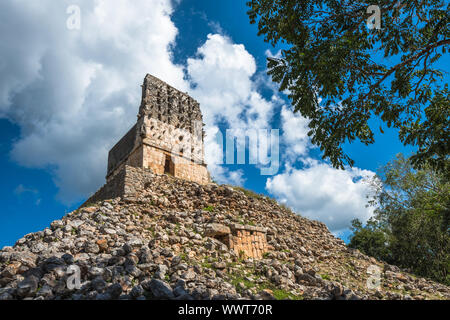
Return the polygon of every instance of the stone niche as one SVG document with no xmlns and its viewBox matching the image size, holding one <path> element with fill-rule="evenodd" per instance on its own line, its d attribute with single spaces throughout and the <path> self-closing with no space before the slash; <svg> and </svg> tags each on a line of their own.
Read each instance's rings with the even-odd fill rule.
<svg viewBox="0 0 450 320">
<path fill-rule="evenodd" d="M 268 251 L 268 246 L 266 238 L 267 230 L 268 229 L 259 227 L 247 225 L 233 224 L 229 226 L 214 223 L 207 226 L 206 235 L 214 238 L 225 244 L 231 250 L 232 250 L 242 258 L 247 258 L 262 259 L 264 254 Z"/>
</svg>

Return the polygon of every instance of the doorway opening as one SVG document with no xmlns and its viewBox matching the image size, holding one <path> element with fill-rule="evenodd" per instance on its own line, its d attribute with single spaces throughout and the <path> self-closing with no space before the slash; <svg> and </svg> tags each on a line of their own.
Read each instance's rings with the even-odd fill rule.
<svg viewBox="0 0 450 320">
<path fill-rule="evenodd" d="M 175 167 L 170 155 L 166 155 L 165 159 L 164 174 L 166 174 L 174 176 L 175 171 Z"/>
</svg>

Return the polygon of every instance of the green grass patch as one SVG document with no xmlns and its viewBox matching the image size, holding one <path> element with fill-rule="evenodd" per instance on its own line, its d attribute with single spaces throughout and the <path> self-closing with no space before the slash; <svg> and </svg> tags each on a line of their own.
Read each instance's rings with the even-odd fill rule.
<svg viewBox="0 0 450 320">
<path fill-rule="evenodd" d="M 253 291 L 257 293 L 263 290 L 267 289 L 271 290 L 273 295 L 275 299 L 280 300 L 301 300 L 304 298 L 300 295 L 296 295 L 290 292 L 276 287 L 273 283 L 269 282 L 258 284 L 252 281 L 246 280 L 242 273 L 236 275 L 231 278 L 231 284 L 233 284 L 238 292 L 242 293 L 243 290 L 251 289 Z M 243 284 L 244 288 L 242 288 L 240 284 Z"/>
<path fill-rule="evenodd" d="M 254 288 L 256 286 L 255 283 L 254 283 L 250 281 L 245 279 L 245 278 L 241 276 L 237 276 L 233 278 L 231 282 L 236 288 L 237 289 L 239 288 L 239 284 L 242 283 L 243 283 L 246 289 Z"/>
<path fill-rule="evenodd" d="M 150 231 L 153 237 L 157 236 L 156 235 L 156 232 L 154 227 L 150 227 L 146 229 L 146 230 Z"/>
<path fill-rule="evenodd" d="M 187 258 L 187 254 L 183 252 L 184 253 L 182 253 L 179 255 L 181 259 L 181 260 L 185 261 L 189 260 Z"/>
<path fill-rule="evenodd" d="M 264 254 L 262 255 L 264 259 L 270 258 L 269 257 L 271 253 L 269 252 L 264 252 L 266 253 L 262 253 Z"/>
<path fill-rule="evenodd" d="M 302 296 L 298 296 L 293 294 L 290 292 L 280 289 L 273 289 L 273 296 L 278 300 L 284 300 L 288 299 L 293 300 L 302 300 L 303 298 Z"/>
<path fill-rule="evenodd" d="M 330 276 L 328 275 L 330 274 L 325 273 L 327 274 L 322 274 L 321 277 L 322 279 L 327 280 L 331 280 Z"/>
<path fill-rule="evenodd" d="M 239 224 L 246 226 L 255 226 L 257 225 L 253 222 L 248 220 L 241 219 L 239 219 L 237 220 Z"/>
<path fill-rule="evenodd" d="M 239 191 L 243 192 L 246 196 L 256 199 L 260 199 L 260 200 L 268 198 L 265 195 L 256 193 L 253 191 L 237 186 L 232 186 L 233 189 Z"/>
</svg>

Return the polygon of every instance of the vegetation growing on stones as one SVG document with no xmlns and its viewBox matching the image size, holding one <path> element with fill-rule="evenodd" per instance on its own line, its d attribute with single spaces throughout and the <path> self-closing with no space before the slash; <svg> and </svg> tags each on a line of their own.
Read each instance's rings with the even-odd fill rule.
<svg viewBox="0 0 450 320">
<path fill-rule="evenodd" d="M 5 247 L 0 252 L 0 299 L 137 299 L 318 299 L 450 299 L 450 287 L 410 275 L 397 267 L 378 261 L 350 248 L 330 233 L 324 224 L 297 216 L 267 198 L 255 199 L 228 187 L 212 184 L 203 186 L 192 182 L 154 175 L 150 187 L 140 192 L 135 198 L 117 199 L 98 202 L 68 214 L 60 220 L 54 221 L 49 228 L 26 236 L 18 240 L 14 247 Z M 218 240 L 205 235 L 206 227 L 213 223 L 225 225 L 238 222 L 242 217 L 267 230 L 268 252 L 259 260 L 241 257 Z M 81 268 L 81 289 L 67 289 L 67 268 L 73 264 Z M 374 265 L 381 269 L 381 283 L 378 289 L 367 289 L 368 268 Z M 214 206 L 214 212 L 201 210 L 210 205 Z M 78 234 L 71 234 L 74 228 Z"/>
<path fill-rule="evenodd" d="M 357 219 L 353 223 L 353 235 L 350 242 L 350 247 L 356 248 L 367 254 L 395 265 L 412 270 L 416 275 L 428 277 L 446 284 L 450 286 L 450 184 L 443 174 L 437 172 L 428 166 L 421 170 L 413 169 L 411 162 L 399 153 L 396 158 L 380 170 L 380 174 L 374 181 L 375 195 L 371 202 L 376 208 L 374 217 L 364 226 Z"/>
</svg>

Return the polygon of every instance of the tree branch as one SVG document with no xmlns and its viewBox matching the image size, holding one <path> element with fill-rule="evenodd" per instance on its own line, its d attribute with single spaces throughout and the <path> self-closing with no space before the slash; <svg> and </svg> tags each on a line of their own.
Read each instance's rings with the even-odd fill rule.
<svg viewBox="0 0 450 320">
<path fill-rule="evenodd" d="M 374 89 L 378 87 L 382 82 L 394 72 L 404 66 L 409 64 L 419 58 L 423 55 L 426 54 L 433 49 L 440 46 L 450 44 L 450 39 L 446 39 L 430 44 L 425 47 L 420 51 L 404 61 L 396 65 L 387 71 L 382 78 L 377 81 L 370 89 L 368 93 L 364 96 L 362 100 L 366 100 L 372 93 Z"/>
</svg>

